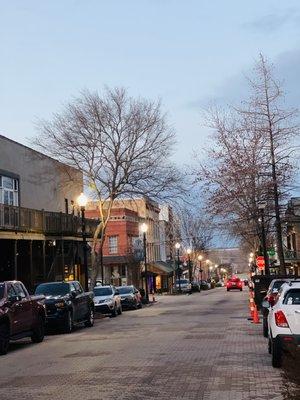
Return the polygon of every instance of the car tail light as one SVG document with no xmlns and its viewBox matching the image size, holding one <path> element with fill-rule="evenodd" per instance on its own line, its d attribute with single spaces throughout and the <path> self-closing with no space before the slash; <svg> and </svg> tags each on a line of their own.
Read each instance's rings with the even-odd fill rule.
<svg viewBox="0 0 300 400">
<path fill-rule="evenodd" d="M 267 296 L 266 299 L 270 304 L 272 307 L 275 303 L 276 295 L 273 295 L 271 294 Z"/>
<path fill-rule="evenodd" d="M 275 312 L 275 321 L 277 326 L 282 327 L 287 327 L 288 329 L 289 325 L 288 322 L 283 311 L 279 310 L 280 311 Z"/>
</svg>

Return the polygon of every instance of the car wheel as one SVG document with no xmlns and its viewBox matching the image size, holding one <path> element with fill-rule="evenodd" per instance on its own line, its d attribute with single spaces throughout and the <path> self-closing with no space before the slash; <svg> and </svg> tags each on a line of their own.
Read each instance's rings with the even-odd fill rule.
<svg viewBox="0 0 300 400">
<path fill-rule="evenodd" d="M 282 349 L 280 345 L 277 341 L 273 339 L 271 345 L 272 364 L 273 367 L 276 368 L 280 368 L 282 364 Z"/>
<path fill-rule="evenodd" d="M 141 301 L 140 302 L 138 306 L 139 309 L 142 309 L 143 305 Z"/>
<path fill-rule="evenodd" d="M 123 310 L 122 311 L 122 306 L 121 303 L 118 309 L 118 315 L 121 315 Z"/>
<path fill-rule="evenodd" d="M 64 322 L 63 331 L 65 333 L 71 333 L 73 329 L 73 319 L 72 312 L 70 311 L 68 311 Z"/>
<path fill-rule="evenodd" d="M 242 291 L 242 288 L 239 290 Z"/>
<path fill-rule="evenodd" d="M 7 354 L 9 346 L 9 328 L 7 324 L 4 323 L 0 325 L 0 355 L 4 355 Z"/>
<path fill-rule="evenodd" d="M 38 320 L 36 328 L 33 331 L 33 335 L 32 333 L 31 339 L 33 343 L 39 343 L 43 341 L 45 333 L 45 327 L 44 320 L 42 316 L 38 316 Z"/>
<path fill-rule="evenodd" d="M 118 313 L 117 312 L 117 308 L 115 304 L 114 308 L 111 313 L 111 317 L 116 317 Z"/>
<path fill-rule="evenodd" d="M 87 318 L 87 319 L 84 324 L 86 328 L 87 327 L 93 327 L 94 323 L 94 310 L 91 308 L 89 311 Z"/>
<path fill-rule="evenodd" d="M 231 290 L 227 288 L 227 292 L 229 292 Z"/>
<path fill-rule="evenodd" d="M 133 305 L 133 309 L 136 310 L 138 309 L 138 304 L 137 299 Z"/>
<path fill-rule="evenodd" d="M 266 318 L 263 318 L 263 335 L 266 339 L 268 336 L 268 324 Z"/>
</svg>

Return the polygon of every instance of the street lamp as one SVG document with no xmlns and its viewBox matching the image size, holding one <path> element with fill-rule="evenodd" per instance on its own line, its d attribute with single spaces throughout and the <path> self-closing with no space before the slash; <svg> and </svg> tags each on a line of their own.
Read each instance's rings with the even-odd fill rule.
<svg viewBox="0 0 300 400">
<path fill-rule="evenodd" d="M 265 275 L 269 275 L 270 274 L 269 267 L 269 259 L 267 251 L 266 239 L 265 224 L 265 219 L 264 221 L 265 213 L 265 209 L 267 205 L 267 202 L 265 201 L 261 201 L 263 202 L 258 203 L 258 208 L 260 212 L 261 226 L 261 242 L 263 250 L 263 254 L 265 263 Z"/>
<path fill-rule="evenodd" d="M 189 280 L 191 284 L 192 282 L 192 268 L 190 254 L 191 256 L 192 251 L 189 247 L 187 250 L 188 258 L 188 262 L 189 276 Z"/>
<path fill-rule="evenodd" d="M 87 251 L 86 230 L 85 212 L 85 208 L 88 201 L 88 198 L 83 194 L 85 193 L 82 193 L 78 196 L 77 200 L 77 204 L 79 205 L 81 212 L 81 224 L 82 230 L 83 250 L 83 256 L 84 276 L 84 281 L 85 291 L 89 291 L 88 282 L 88 272 Z M 103 276 L 102 279 L 103 281 Z"/>
<path fill-rule="evenodd" d="M 148 226 L 146 223 L 142 223 L 141 226 L 141 231 L 143 234 L 143 240 L 144 256 L 145 274 L 145 299 L 146 303 L 149 303 L 148 281 L 148 277 L 147 260 L 147 247 L 146 234 L 148 230 Z"/>
<path fill-rule="evenodd" d="M 205 260 L 207 272 L 207 277 L 208 279 L 209 272 L 209 268 L 210 260 L 208 259 Z"/>
<path fill-rule="evenodd" d="M 175 245 L 175 247 L 177 251 L 177 277 L 179 284 L 179 293 L 181 293 L 181 289 L 180 274 L 180 258 L 179 254 L 180 248 L 180 243 L 177 242 Z M 176 287 L 176 281 L 175 283 L 175 289 Z"/>
<path fill-rule="evenodd" d="M 200 281 L 202 285 L 202 274 L 203 272 L 202 267 L 202 263 L 203 257 L 204 256 L 200 255 L 199 254 L 198 259 L 200 266 Z"/>
</svg>

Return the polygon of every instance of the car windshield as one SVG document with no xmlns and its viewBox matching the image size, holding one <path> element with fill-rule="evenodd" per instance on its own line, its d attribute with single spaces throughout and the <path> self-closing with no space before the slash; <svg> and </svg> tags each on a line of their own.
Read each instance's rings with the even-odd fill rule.
<svg viewBox="0 0 300 400">
<path fill-rule="evenodd" d="M 181 279 L 180 282 L 180 284 L 187 284 L 189 281 L 186 279 Z M 176 284 L 179 284 L 179 280 L 176 280 Z"/>
<path fill-rule="evenodd" d="M 112 295 L 112 288 L 108 287 L 96 287 L 95 286 L 94 291 L 95 296 L 105 296 Z"/>
<path fill-rule="evenodd" d="M 125 286 L 123 287 L 118 287 L 118 290 L 120 294 L 133 293 L 133 289 L 134 288 Z"/>
<path fill-rule="evenodd" d="M 0 284 L 0 298 L 1 300 L 4 296 L 4 288 L 5 288 L 4 284 Z"/>
<path fill-rule="evenodd" d="M 35 294 L 41 294 L 47 296 L 56 296 L 65 295 L 69 293 L 69 284 L 65 283 L 61 282 L 63 283 L 57 283 L 43 284 L 39 285 L 36 289 Z"/>
<path fill-rule="evenodd" d="M 296 289 L 292 289 L 288 291 L 285 295 L 284 299 L 283 304 L 290 305 L 300 305 L 300 289 L 298 288 Z"/>
</svg>

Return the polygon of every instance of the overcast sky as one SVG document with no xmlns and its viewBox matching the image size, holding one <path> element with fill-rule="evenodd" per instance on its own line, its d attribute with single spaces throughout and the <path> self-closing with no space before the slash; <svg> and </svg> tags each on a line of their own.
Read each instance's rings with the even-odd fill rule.
<svg viewBox="0 0 300 400">
<path fill-rule="evenodd" d="M 84 88 L 100 89 L 105 85 L 127 87 L 132 95 L 139 95 L 155 99 L 160 97 L 178 136 L 177 160 L 188 161 L 192 150 L 200 152 L 206 141 L 207 130 L 201 126 L 200 107 L 214 99 L 223 102 L 238 101 L 244 89 L 243 74 L 248 73 L 260 51 L 278 66 L 278 75 L 285 80 L 288 101 L 298 107 L 300 96 L 300 39 L 300 1 L 284 1 L 256 0 L 249 2 L 238 0 L 176 0 L 35 0 L 0 0 L 0 133 L 23 143 L 34 134 L 34 123 L 37 118 L 49 118 L 52 112 L 59 111 L 64 103 Z"/>
</svg>

